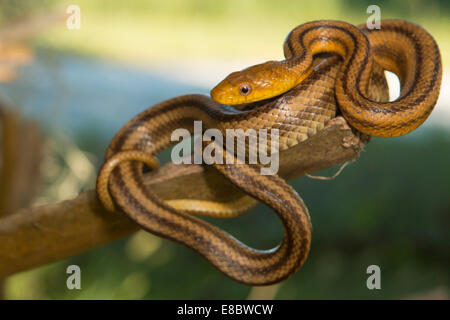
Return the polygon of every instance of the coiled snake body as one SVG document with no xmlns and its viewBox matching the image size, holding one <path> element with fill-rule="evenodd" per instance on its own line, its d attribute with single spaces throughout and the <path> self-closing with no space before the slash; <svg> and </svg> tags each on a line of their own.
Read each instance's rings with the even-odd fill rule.
<svg viewBox="0 0 450 320">
<path fill-rule="evenodd" d="M 224 204 L 195 202 L 199 207 L 192 207 L 189 200 L 167 204 L 143 184 L 143 164 L 155 169 L 158 165 L 154 155 L 172 145 L 171 134 L 177 127 L 193 131 L 194 120 L 202 120 L 204 129 L 217 128 L 223 132 L 227 129 L 279 129 L 279 151 L 287 149 L 313 135 L 335 116 L 337 107 L 351 126 L 368 135 L 387 137 L 405 134 L 413 130 L 423 123 L 433 109 L 439 94 L 442 70 L 439 50 L 433 38 L 422 28 L 409 22 L 393 20 L 382 21 L 380 30 L 368 30 L 364 26 L 356 27 L 344 22 L 326 20 L 307 23 L 292 30 L 284 43 L 285 61 L 272 61 L 231 74 L 211 91 L 213 100 L 204 95 L 188 95 L 170 99 L 144 111 L 126 124 L 114 137 L 107 150 L 106 159 L 97 179 L 97 193 L 100 200 L 108 210 L 119 209 L 151 233 L 183 244 L 197 251 L 221 271 L 234 280 L 253 285 L 265 285 L 281 281 L 296 272 L 304 262 L 308 254 L 311 240 L 311 225 L 308 211 L 298 194 L 278 175 L 261 175 L 258 166 L 246 164 L 213 164 L 216 169 L 249 196 L 228 207 Z M 273 250 L 256 250 L 246 246 L 225 232 L 190 214 L 197 213 L 213 216 L 234 215 L 244 212 L 256 201 L 252 198 L 259 200 L 274 210 L 283 223 L 284 235 L 282 243 Z M 400 97 L 389 103 L 384 70 L 389 70 L 398 75 L 401 85 Z M 334 54 L 328 57 L 314 58 L 324 53 Z M 237 108 L 226 105 L 248 104 Z"/>
</svg>

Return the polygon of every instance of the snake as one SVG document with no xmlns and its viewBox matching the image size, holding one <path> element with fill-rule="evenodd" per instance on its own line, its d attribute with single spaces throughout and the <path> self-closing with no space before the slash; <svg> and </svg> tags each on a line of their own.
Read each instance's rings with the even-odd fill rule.
<svg viewBox="0 0 450 320">
<path fill-rule="evenodd" d="M 225 134 L 227 129 L 277 129 L 279 134 L 278 151 L 287 150 L 314 135 L 339 113 L 358 131 L 371 136 L 394 137 L 410 133 L 425 121 L 435 106 L 439 93 L 442 76 L 442 68 L 439 48 L 431 35 L 419 25 L 401 20 L 381 20 L 381 29 L 370 29 L 364 25 L 356 26 L 343 21 L 321 20 L 306 23 L 294 28 L 288 35 L 283 45 L 285 60 L 270 61 L 230 74 L 210 91 L 211 97 L 198 94 L 183 95 L 164 101 L 145 110 L 126 123 L 114 136 L 107 149 L 104 163 L 97 177 L 97 196 L 106 209 L 121 211 L 150 233 L 179 243 L 196 251 L 220 271 L 235 281 L 250 285 L 269 285 L 285 280 L 295 273 L 304 263 L 310 251 L 312 227 L 308 209 L 296 191 L 283 179 L 277 175 L 261 175 L 258 164 L 216 163 L 211 165 L 244 193 L 243 198 L 229 205 L 212 201 L 206 202 L 183 199 L 172 202 L 161 199 L 143 181 L 144 169 L 156 169 L 159 165 L 155 156 L 175 143 L 171 138 L 171 132 L 181 127 L 193 133 L 194 121 L 202 121 L 204 129 L 216 128 Z M 257 202 L 261 202 L 273 210 L 282 222 L 284 239 L 274 249 L 258 250 L 247 246 L 229 234 L 193 214 L 216 216 L 237 216 Z M 391 71 L 398 76 L 401 86 L 399 97 L 390 102 L 384 70 Z"/>
</svg>

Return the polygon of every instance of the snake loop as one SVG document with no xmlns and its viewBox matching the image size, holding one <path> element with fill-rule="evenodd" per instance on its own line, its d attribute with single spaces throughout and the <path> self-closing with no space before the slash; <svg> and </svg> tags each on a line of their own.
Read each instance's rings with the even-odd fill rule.
<svg viewBox="0 0 450 320">
<path fill-rule="evenodd" d="M 439 49 L 433 38 L 426 30 L 415 24 L 398 20 L 383 20 L 380 29 L 369 30 L 364 26 L 356 27 L 345 22 L 325 20 L 307 23 L 296 28 L 289 34 L 284 47 L 286 60 L 266 62 L 229 75 L 211 91 L 211 96 L 219 103 L 232 105 L 253 102 L 279 95 L 291 89 L 303 81 L 311 72 L 314 55 L 325 52 L 337 54 L 342 57 L 343 63 L 335 84 L 337 102 L 343 115 L 349 123 L 363 133 L 374 136 L 385 137 L 393 137 L 407 134 L 423 123 L 432 111 L 438 97 L 442 75 L 442 67 Z M 400 97 L 393 102 L 370 100 L 369 88 L 374 63 L 398 75 L 401 83 Z M 252 91 L 244 95 L 238 90 L 243 83 Z"/>
<path fill-rule="evenodd" d="M 307 23 L 292 30 L 284 44 L 285 60 L 268 62 L 231 74 L 211 91 L 214 101 L 204 95 L 185 95 L 162 102 L 142 112 L 120 129 L 109 145 L 105 162 L 97 178 L 97 195 L 108 210 L 118 208 L 151 233 L 180 243 L 198 252 L 221 271 L 234 280 L 253 285 L 264 285 L 279 282 L 296 272 L 304 262 L 308 254 L 311 240 L 311 225 L 308 212 L 300 197 L 285 181 L 276 175 L 262 176 L 257 166 L 244 164 L 213 164 L 216 169 L 247 195 L 230 207 L 211 201 L 207 203 L 186 199 L 170 203 L 158 198 L 143 182 L 143 162 L 153 169 L 158 166 L 155 155 L 174 143 L 169 139 L 174 129 L 185 128 L 192 133 L 194 121 L 202 121 L 205 128 L 218 128 L 223 134 L 229 129 L 279 129 L 279 151 L 286 150 L 316 134 L 339 110 L 352 126 L 366 134 L 384 137 L 396 136 L 408 133 L 423 123 L 433 109 L 439 94 L 442 72 L 439 50 L 433 38 L 419 26 L 405 21 L 393 20 L 382 21 L 380 30 L 369 30 L 364 26 L 356 27 L 344 22 L 326 20 Z M 225 232 L 190 214 L 194 213 L 215 216 L 234 216 L 246 211 L 258 199 L 276 212 L 284 227 L 284 238 L 277 248 L 263 251 L 249 248 Z M 398 75 L 401 83 L 400 97 L 390 103 L 384 71 L 389 70 Z"/>
</svg>

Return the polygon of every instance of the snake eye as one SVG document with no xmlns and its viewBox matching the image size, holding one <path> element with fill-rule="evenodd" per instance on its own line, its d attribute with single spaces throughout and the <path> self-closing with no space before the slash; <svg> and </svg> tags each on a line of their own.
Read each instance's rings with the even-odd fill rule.
<svg viewBox="0 0 450 320">
<path fill-rule="evenodd" d="M 248 83 L 244 83 L 239 86 L 239 92 L 242 96 L 246 96 L 251 93 L 252 89 L 252 88 Z"/>
</svg>

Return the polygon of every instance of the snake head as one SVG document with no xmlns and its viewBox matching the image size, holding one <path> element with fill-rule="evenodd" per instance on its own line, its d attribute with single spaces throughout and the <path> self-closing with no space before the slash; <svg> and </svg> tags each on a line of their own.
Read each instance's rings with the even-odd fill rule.
<svg viewBox="0 0 450 320">
<path fill-rule="evenodd" d="M 241 71 L 231 73 L 215 87 L 211 91 L 211 95 L 212 99 L 221 104 L 234 105 L 254 102 L 274 97 L 283 93 L 294 87 L 297 83 L 298 78 L 296 74 L 288 69 L 281 63 L 277 61 L 269 61 L 262 64 L 255 65 Z"/>
</svg>

